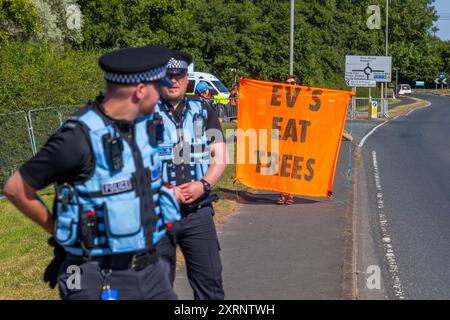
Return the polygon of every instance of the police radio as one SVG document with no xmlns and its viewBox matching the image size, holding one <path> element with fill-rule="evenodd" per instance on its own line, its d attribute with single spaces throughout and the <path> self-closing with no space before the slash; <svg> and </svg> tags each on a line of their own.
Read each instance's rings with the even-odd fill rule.
<svg viewBox="0 0 450 320">
<path fill-rule="evenodd" d="M 151 120 L 147 121 L 147 130 L 149 137 L 150 144 L 154 146 L 162 143 L 164 138 L 163 136 L 164 132 L 164 125 L 162 116 L 158 113 L 154 113 L 153 117 Z"/>
<path fill-rule="evenodd" d="M 194 125 L 195 137 L 196 139 L 200 139 L 201 138 L 203 134 L 204 120 L 203 116 L 200 114 L 196 113 L 194 116 Z"/>
<path fill-rule="evenodd" d="M 124 165 L 122 155 L 123 148 L 122 141 L 117 137 L 113 137 L 109 134 L 103 135 L 103 142 L 106 153 L 106 157 L 108 161 L 111 170 L 116 171 L 122 169 Z"/>
<path fill-rule="evenodd" d="M 98 234 L 98 230 L 97 217 L 96 212 L 92 210 L 86 212 L 82 212 L 80 216 L 80 228 L 81 242 L 85 249 L 92 249 L 95 245 L 94 241 Z"/>
</svg>

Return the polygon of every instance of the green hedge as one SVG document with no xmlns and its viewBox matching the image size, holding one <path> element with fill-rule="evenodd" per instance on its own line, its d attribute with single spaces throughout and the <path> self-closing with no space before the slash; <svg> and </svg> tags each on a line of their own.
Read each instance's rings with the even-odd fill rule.
<svg viewBox="0 0 450 320">
<path fill-rule="evenodd" d="M 38 44 L 22 42 L 2 44 L 0 51 L 0 193 L 6 178 L 10 175 L 24 162 L 32 156 L 32 149 L 26 117 L 29 110 L 51 107 L 55 109 L 32 112 L 30 117 L 34 130 L 36 147 L 40 148 L 52 132 L 59 126 L 61 118 L 67 118 L 75 109 L 62 106 L 73 105 L 80 105 L 99 94 L 103 87 L 103 75 L 97 63 L 101 51 L 83 51 L 45 43 Z"/>
<path fill-rule="evenodd" d="M 67 48 L 47 43 L 14 42 L 2 45 L 0 49 L 0 113 L 10 112 L 56 106 L 82 104 L 97 95 L 103 89 L 103 75 L 96 61 L 102 52 L 96 51 L 90 51 Z"/>
</svg>

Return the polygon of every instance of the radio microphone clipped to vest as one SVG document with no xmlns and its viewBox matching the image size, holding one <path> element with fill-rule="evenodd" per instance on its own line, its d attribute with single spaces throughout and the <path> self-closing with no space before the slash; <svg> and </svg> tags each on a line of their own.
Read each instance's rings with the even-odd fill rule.
<svg viewBox="0 0 450 320">
<path fill-rule="evenodd" d="M 112 171 L 117 171 L 123 168 L 124 165 L 122 155 L 123 148 L 122 141 L 117 137 L 113 137 L 109 134 L 103 135 L 103 141 L 107 159 L 109 164 Z"/>
<path fill-rule="evenodd" d="M 163 142 L 164 138 L 163 133 L 164 135 L 164 124 L 162 116 L 158 113 L 154 113 L 153 118 L 147 122 L 147 131 L 149 136 L 150 144 L 153 146 L 160 144 Z"/>
</svg>

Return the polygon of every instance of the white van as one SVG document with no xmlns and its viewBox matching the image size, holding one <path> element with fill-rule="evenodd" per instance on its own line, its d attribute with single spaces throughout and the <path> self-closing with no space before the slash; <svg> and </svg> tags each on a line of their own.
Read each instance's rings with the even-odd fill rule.
<svg viewBox="0 0 450 320">
<path fill-rule="evenodd" d="M 211 74 L 202 72 L 189 72 L 188 77 L 189 81 L 186 93 L 186 95 L 195 95 L 195 90 L 198 84 L 202 81 L 204 81 L 210 85 L 213 89 L 211 93 L 213 97 L 213 103 L 229 104 L 229 100 L 230 92 L 227 88 L 218 78 Z"/>
</svg>

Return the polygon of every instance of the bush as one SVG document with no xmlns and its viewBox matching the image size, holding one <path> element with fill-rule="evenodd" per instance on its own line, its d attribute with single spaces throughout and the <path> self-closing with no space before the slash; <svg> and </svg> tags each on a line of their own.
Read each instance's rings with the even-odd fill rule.
<svg viewBox="0 0 450 320">
<path fill-rule="evenodd" d="M 43 42 L 36 44 L 27 42 L 4 43 L 0 49 L 0 113 L 41 108 L 45 107 L 67 105 L 82 104 L 99 94 L 103 87 L 103 76 L 101 70 L 98 66 L 97 59 L 101 55 L 101 51 L 83 51 Z"/>
</svg>

